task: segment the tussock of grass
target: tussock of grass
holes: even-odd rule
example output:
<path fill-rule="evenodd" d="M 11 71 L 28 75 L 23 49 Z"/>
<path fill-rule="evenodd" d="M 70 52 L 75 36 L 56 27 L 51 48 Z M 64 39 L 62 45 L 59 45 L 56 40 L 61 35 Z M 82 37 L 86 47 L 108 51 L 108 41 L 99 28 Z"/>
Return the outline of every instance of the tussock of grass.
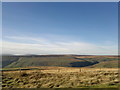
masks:
<path fill-rule="evenodd" d="M 118 73 L 117 69 L 104 69 L 100 70 L 94 69 L 90 69 L 90 68 L 80 71 L 78 67 L 77 69 L 75 68 L 59 68 L 59 70 L 58 71 L 55 67 L 54 69 L 54 73 L 53 70 L 51 73 L 51 69 L 41 70 L 22 71 L 18 71 L 3 72 L 3 80 L 2 87 L 5 88 L 76 88 L 93 87 L 99 87 L 97 88 L 105 87 L 107 88 L 112 87 L 110 88 L 115 87 L 117 88 L 117 86 L 120 82 L 118 79 Z"/>

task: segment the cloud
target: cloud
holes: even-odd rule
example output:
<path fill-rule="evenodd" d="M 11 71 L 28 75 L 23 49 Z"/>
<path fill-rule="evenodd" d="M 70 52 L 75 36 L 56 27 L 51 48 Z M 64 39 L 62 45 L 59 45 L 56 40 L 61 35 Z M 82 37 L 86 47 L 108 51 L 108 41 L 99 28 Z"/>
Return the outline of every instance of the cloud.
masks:
<path fill-rule="evenodd" d="M 11 36 L 13 37 L 8 36 L 10 37 L 7 36 L 6 38 L 10 39 L 8 40 L 3 40 L 3 44 L 2 48 L 3 50 L 3 54 L 80 54 L 84 55 L 82 54 L 88 55 L 86 54 L 93 55 L 103 55 L 101 54 L 108 55 L 117 55 L 118 50 L 117 49 L 117 45 L 98 45 L 91 43 L 75 41 L 68 41 L 64 42 L 58 41 L 52 42 L 48 39 L 42 38 L 23 37 Z M 29 42 L 28 44 L 28 41 L 34 42 L 35 43 L 31 43 Z M 21 44 L 21 41 L 24 41 L 24 43 L 22 42 Z M 10 40 L 12 41 L 9 41 Z M 14 41 L 15 40 L 17 41 Z"/>
<path fill-rule="evenodd" d="M 47 39 L 40 38 L 36 38 L 28 37 L 24 37 L 12 36 L 7 36 L 3 37 L 6 38 L 10 40 L 23 42 L 32 43 L 30 42 L 35 43 L 45 42 L 46 40 Z"/>

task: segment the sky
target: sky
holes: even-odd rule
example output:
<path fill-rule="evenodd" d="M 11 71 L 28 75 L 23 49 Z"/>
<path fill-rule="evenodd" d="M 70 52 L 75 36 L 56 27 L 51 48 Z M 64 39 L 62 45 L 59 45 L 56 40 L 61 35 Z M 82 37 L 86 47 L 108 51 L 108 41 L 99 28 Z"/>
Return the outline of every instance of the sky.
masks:
<path fill-rule="evenodd" d="M 69 54 L 90 55 L 117 55 L 118 53 L 118 3 L 116 2 L 15 2 L 6 2 L 2 3 L 2 26 L 3 30 L 2 34 L 3 54 L 39 54 L 37 55 L 46 54 Z"/>

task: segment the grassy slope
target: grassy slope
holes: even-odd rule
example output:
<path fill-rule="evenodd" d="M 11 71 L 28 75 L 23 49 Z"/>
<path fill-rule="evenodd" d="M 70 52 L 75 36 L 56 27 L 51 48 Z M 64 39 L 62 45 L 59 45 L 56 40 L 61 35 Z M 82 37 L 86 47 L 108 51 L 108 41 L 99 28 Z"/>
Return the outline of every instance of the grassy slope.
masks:
<path fill-rule="evenodd" d="M 118 61 L 117 60 L 115 61 L 109 61 L 101 62 L 97 64 L 91 66 L 89 67 L 96 68 L 103 68 L 101 67 L 110 68 L 114 68 L 118 67 Z"/>
<path fill-rule="evenodd" d="M 2 67 L 4 67 L 11 64 L 11 63 L 16 62 L 19 58 L 20 57 L 10 56 L 2 56 Z"/>
<path fill-rule="evenodd" d="M 94 58 L 90 57 L 86 57 L 88 58 L 84 57 L 80 58 L 79 56 L 79 59 L 83 60 L 87 60 L 93 62 L 91 61 L 95 61 L 100 62 L 95 64 L 90 66 L 87 67 L 98 68 L 118 68 L 118 59 L 119 61 L 118 57 L 111 57 L 107 56 L 109 57 L 101 56 L 103 57 L 97 56 L 95 57 L 94 55 Z"/>
<path fill-rule="evenodd" d="M 3 72 L 3 74 L 2 81 L 3 79 L 2 87 L 5 88 L 83 88 L 87 87 L 92 88 L 117 88 L 117 86 L 120 82 L 118 79 L 118 69 L 111 69 L 107 68 L 103 69 L 99 70 L 101 69 L 85 68 L 80 69 L 82 68 L 61 67 L 45 67 L 44 70 L 35 70 L 21 71 L 13 71 Z"/>
<path fill-rule="evenodd" d="M 70 67 L 79 67 L 88 66 L 92 64 L 94 64 L 94 62 L 84 61 L 86 60 L 79 60 L 69 57 L 20 57 L 18 61 L 14 62 L 7 66 L 6 67 L 8 68 L 13 67 L 11 68 L 17 67 L 21 67 L 36 66 L 55 66 Z"/>
<path fill-rule="evenodd" d="M 82 57 L 81 55 L 81 57 L 73 56 L 41 56 L 43 57 L 37 56 L 21 56 L 17 57 L 13 56 L 6 56 L 4 57 L 3 58 L 3 67 L 6 68 L 24 67 L 39 66 L 55 66 L 70 67 L 84 67 L 88 66 L 95 67 L 103 67 L 107 68 L 109 67 L 113 68 L 114 67 L 118 67 L 117 62 L 117 58 L 115 57 L 107 57 L 103 56 L 105 57 L 98 56 L 100 57 L 96 56 L 88 56 L 90 57 L 86 56 Z"/>

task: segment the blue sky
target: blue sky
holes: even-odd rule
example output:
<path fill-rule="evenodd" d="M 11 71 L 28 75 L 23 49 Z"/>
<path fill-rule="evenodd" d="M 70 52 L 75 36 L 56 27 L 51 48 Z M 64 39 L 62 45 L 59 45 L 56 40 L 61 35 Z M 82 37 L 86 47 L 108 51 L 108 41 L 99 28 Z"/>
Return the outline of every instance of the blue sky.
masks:
<path fill-rule="evenodd" d="M 99 55 L 104 54 L 117 54 L 118 36 L 118 8 L 117 3 L 109 2 L 105 2 L 101 3 L 99 2 L 95 3 L 91 2 L 84 2 L 86 3 L 81 2 L 77 3 L 73 2 L 67 3 L 69 2 L 62 2 L 57 3 L 53 2 L 47 3 L 38 2 L 40 3 L 26 2 L 21 2 L 17 3 L 3 3 L 3 8 L 2 6 L 3 11 L 2 16 L 3 14 L 3 42 L 4 46 L 3 53 L 18 54 L 95 54 Z"/>

